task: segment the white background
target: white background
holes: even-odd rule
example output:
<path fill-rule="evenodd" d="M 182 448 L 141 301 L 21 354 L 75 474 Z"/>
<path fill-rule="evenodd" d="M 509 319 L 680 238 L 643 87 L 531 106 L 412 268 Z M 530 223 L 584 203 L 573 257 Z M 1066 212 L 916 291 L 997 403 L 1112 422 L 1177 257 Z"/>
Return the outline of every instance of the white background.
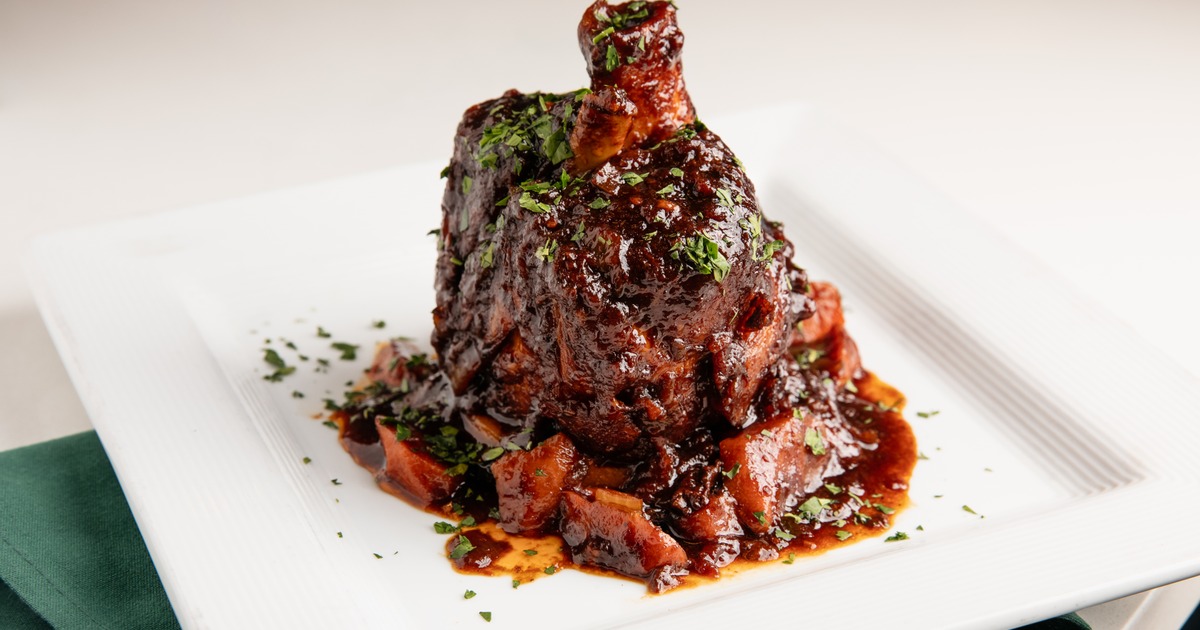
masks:
<path fill-rule="evenodd" d="M 268 190 L 427 158 L 448 159 L 452 131 L 464 107 L 510 88 L 564 90 L 587 84 L 574 33 L 585 2 L 305 2 L 217 0 L 208 2 L 0 0 L 0 450 L 85 430 L 90 426 L 36 312 L 19 266 L 24 245 L 35 233 Z M 680 0 L 687 83 L 701 117 L 795 99 L 813 102 L 941 190 L 968 213 L 980 217 L 1167 352 L 1184 368 L 1200 375 L 1200 297 L 1192 279 L 1200 270 L 1200 4 L 1190 1 L 752 1 Z M 1153 627 L 1182 606 L 1160 592 L 1154 607 L 1137 598 L 1086 614 L 1101 627 Z"/>

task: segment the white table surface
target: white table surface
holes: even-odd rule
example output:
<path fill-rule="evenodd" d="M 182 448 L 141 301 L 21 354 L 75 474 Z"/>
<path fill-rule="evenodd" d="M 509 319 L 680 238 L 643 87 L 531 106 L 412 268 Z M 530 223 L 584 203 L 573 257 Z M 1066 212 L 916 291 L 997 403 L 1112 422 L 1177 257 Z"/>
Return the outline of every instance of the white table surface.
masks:
<path fill-rule="evenodd" d="M 336 3 L 220 0 L 187 3 L 146 0 L 0 0 L 0 349 L 0 451 L 88 429 L 90 425 L 40 320 L 20 268 L 21 251 L 33 234 L 330 178 L 421 159 L 449 157 L 452 131 L 464 107 L 510 88 L 564 90 L 587 84 L 574 30 L 585 1 L 534 1 L 433 3 L 346 1 Z M 1200 267 L 1200 3 L 1189 0 L 843 1 L 679 0 L 688 86 L 702 116 L 784 101 L 811 101 L 885 151 L 1056 272 L 1200 378 L 1200 293 L 1193 280 Z M 1178 627 L 1200 597 L 1200 580 L 1195 579 L 1082 611 L 1097 629 Z"/>

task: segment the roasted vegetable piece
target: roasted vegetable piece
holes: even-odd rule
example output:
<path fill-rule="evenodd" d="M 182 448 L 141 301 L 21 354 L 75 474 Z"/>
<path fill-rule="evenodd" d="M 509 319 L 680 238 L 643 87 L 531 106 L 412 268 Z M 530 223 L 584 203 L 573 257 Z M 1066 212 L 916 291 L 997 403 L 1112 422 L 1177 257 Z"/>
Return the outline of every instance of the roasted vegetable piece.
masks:
<path fill-rule="evenodd" d="M 529 451 L 518 450 L 509 452 L 490 466 L 495 479 L 501 527 L 511 533 L 535 533 L 542 530 L 556 516 L 563 491 L 580 476 L 581 469 L 577 453 L 569 438 L 561 434 L 556 434 Z"/>
<path fill-rule="evenodd" d="M 658 573 L 667 581 L 684 572 L 688 561 L 684 548 L 644 515 L 642 502 L 635 497 L 616 491 L 598 488 L 591 490 L 591 499 L 576 491 L 568 491 L 563 494 L 563 515 L 561 532 L 576 562 L 606 567 L 628 576 L 646 578 Z"/>
<path fill-rule="evenodd" d="M 786 510 L 821 485 L 832 451 L 826 444 L 827 437 L 814 416 L 806 412 L 781 416 L 746 429 L 739 435 L 723 440 L 720 444 L 721 462 L 727 471 L 738 471 L 725 482 L 725 486 L 736 501 L 736 513 L 743 526 L 756 534 L 763 534 L 775 527 Z M 811 429 L 821 440 L 820 454 L 813 453 L 813 448 L 805 443 L 806 434 Z"/>
<path fill-rule="evenodd" d="M 462 476 L 446 474 L 450 468 L 416 446 L 415 439 L 398 440 L 394 428 L 379 426 L 380 441 L 384 448 L 386 462 L 383 471 L 383 477 L 392 483 L 383 485 L 385 489 L 398 490 L 401 494 L 419 505 L 428 506 L 448 499 L 462 480 Z"/>

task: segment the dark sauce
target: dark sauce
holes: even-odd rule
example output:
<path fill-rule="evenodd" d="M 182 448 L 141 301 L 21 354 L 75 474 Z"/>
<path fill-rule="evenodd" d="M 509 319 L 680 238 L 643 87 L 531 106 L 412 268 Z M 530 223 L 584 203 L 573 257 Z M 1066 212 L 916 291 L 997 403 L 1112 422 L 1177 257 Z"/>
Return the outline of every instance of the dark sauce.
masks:
<path fill-rule="evenodd" d="M 783 518 L 779 527 L 766 535 L 741 537 L 739 549 L 724 550 L 680 540 L 693 565 L 681 584 L 697 585 L 768 562 L 794 563 L 799 559 L 880 535 L 890 530 L 893 518 L 908 506 L 907 488 L 917 457 L 915 437 L 902 415 L 905 399 L 901 393 L 869 372 L 861 372 L 850 387 L 839 388 L 836 398 L 840 417 L 862 447 L 854 458 L 843 461 L 846 471 L 829 478 L 810 496 L 831 506 L 812 519 Z M 532 536 L 514 535 L 503 530 L 496 519 L 496 494 L 490 476 L 473 470 L 447 501 L 428 505 L 387 475 L 385 452 L 377 423 L 365 421 L 371 412 L 366 407 L 350 405 L 332 413 L 331 419 L 339 425 L 340 442 L 357 464 L 372 472 L 380 488 L 430 513 L 459 524 L 469 516 L 472 524 L 449 536 L 445 544 L 446 556 L 457 572 L 490 576 L 509 576 L 515 588 L 567 569 L 642 581 L 599 566 L 578 564 L 561 536 L 555 533 Z M 630 476 L 616 467 L 596 467 L 590 470 L 583 483 L 627 480 Z M 737 555 L 733 561 L 718 568 L 706 559 L 720 553 Z M 464 537 L 470 549 L 454 557 Z M 386 406 L 397 402 L 385 399 Z"/>

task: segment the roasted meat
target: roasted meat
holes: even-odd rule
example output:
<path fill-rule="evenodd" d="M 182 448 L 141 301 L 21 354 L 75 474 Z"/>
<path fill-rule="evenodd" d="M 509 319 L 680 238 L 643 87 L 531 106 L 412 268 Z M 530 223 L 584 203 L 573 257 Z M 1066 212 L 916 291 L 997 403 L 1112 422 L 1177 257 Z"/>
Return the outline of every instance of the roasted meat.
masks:
<path fill-rule="evenodd" d="M 873 395 L 857 389 L 870 383 L 844 325 L 839 292 L 831 285 L 808 282 L 780 225 L 765 218 L 740 161 L 715 133 L 697 120 L 682 79 L 682 36 L 671 2 L 635 2 L 614 6 L 600 0 L 586 10 L 578 34 L 592 84 L 589 89 L 560 93 L 508 93 L 467 109 L 456 132 L 438 233 L 433 345 L 437 361 L 419 360 L 395 342 L 383 348 L 368 375 L 373 384 L 339 411 L 343 441 L 385 487 L 421 505 L 476 513 L 510 535 L 561 534 L 574 561 L 646 579 L 655 591 L 670 588 L 689 572 L 713 575 L 735 558 L 767 559 L 828 528 L 878 528 L 888 525 L 882 500 L 900 503 L 915 452 L 894 391 L 877 384 Z"/>

